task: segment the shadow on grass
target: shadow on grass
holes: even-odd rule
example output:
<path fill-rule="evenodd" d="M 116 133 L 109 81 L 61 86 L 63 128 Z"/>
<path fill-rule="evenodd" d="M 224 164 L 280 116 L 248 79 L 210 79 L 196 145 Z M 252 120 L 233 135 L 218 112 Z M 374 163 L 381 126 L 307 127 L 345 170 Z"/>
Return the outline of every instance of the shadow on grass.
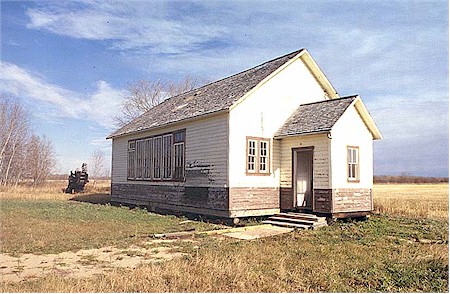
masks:
<path fill-rule="evenodd" d="M 161 215 L 170 215 L 187 218 L 189 220 L 222 225 L 238 227 L 254 224 L 260 224 L 261 221 L 268 217 L 250 217 L 240 218 L 239 223 L 233 223 L 233 218 L 225 218 L 214 216 L 204 215 L 176 210 L 156 209 L 155 208 L 151 209 L 148 206 L 111 202 L 111 195 L 108 193 L 81 193 L 79 194 L 74 194 L 74 196 L 68 199 L 70 201 L 74 201 L 94 204 L 107 205 L 109 204 L 115 206 L 127 207 L 131 210 L 135 208 L 140 208 L 145 209 L 149 212 L 154 213 Z"/>
<path fill-rule="evenodd" d="M 110 204 L 111 195 L 109 194 L 103 193 L 100 193 L 96 194 L 77 194 L 68 200 L 74 201 L 90 203 L 95 204 L 99 204 L 103 205 Z"/>

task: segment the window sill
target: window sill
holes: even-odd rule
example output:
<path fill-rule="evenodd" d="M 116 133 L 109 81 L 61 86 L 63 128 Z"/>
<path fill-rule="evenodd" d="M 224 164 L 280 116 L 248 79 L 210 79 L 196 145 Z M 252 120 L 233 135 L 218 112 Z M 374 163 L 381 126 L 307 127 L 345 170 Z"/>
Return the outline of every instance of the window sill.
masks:
<path fill-rule="evenodd" d="M 358 179 L 347 179 L 347 182 L 350 183 L 360 183 L 360 180 Z"/>
<path fill-rule="evenodd" d="M 246 172 L 246 176 L 270 176 L 271 174 L 270 172 L 264 173 L 256 173 L 256 172 L 254 173 Z"/>

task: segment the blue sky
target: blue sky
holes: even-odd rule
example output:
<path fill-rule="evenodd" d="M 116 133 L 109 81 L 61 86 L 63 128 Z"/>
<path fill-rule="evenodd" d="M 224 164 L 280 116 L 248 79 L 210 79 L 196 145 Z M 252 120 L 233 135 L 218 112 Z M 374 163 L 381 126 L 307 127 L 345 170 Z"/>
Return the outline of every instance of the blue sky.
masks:
<path fill-rule="evenodd" d="M 384 136 L 384 140 L 374 142 L 374 167 L 376 175 L 405 173 L 427 176 L 448 176 L 449 153 L 448 136 L 448 1 L 373 1 L 85 1 L 1 1 L 1 50 L 0 91 L 20 99 L 32 115 L 33 127 L 38 134 L 47 136 L 52 140 L 58 159 L 58 172 L 67 173 L 89 160 L 94 149 L 101 148 L 106 154 L 110 163 L 111 143 L 104 138 L 115 129 L 112 117 L 117 113 L 127 91 L 127 83 L 143 78 L 178 81 L 188 74 L 209 81 L 225 77 L 301 48 L 307 48 L 341 96 L 360 94 Z"/>

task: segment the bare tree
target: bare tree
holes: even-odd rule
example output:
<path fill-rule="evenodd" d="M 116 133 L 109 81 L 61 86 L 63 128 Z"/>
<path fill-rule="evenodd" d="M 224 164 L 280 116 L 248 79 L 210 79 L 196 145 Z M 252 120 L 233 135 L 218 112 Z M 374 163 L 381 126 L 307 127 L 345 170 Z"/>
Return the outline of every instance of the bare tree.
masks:
<path fill-rule="evenodd" d="M 28 165 L 27 169 L 29 172 L 29 176 L 33 181 L 33 185 L 36 186 L 45 182 L 54 169 L 56 163 L 53 149 L 51 141 L 45 137 L 41 138 L 35 135 L 32 135 L 29 143 L 28 144 Z"/>
<path fill-rule="evenodd" d="M 26 146 L 29 139 L 29 116 L 28 114 L 17 100 L 13 100 L 4 94 L 0 95 L 0 184 L 6 185 L 14 179 L 12 178 L 20 178 L 23 167 L 23 156 L 26 154 L 25 151 Z"/>
<path fill-rule="evenodd" d="M 119 115 L 114 118 L 118 126 L 122 126 L 163 101 L 168 98 L 191 90 L 198 86 L 199 83 L 197 79 L 187 75 L 183 80 L 177 83 L 166 82 L 161 80 L 153 80 L 145 79 L 139 80 L 128 85 L 129 94 L 122 105 L 121 112 Z"/>
<path fill-rule="evenodd" d="M 2 93 L 0 96 L 0 185 L 16 184 L 23 179 L 32 179 L 35 186 L 44 182 L 53 170 L 55 163 L 55 158 L 51 141 L 45 137 L 41 138 L 32 134 L 29 121 L 29 115 L 17 99 L 14 99 Z"/>
<path fill-rule="evenodd" d="M 102 176 L 106 175 L 106 170 L 105 153 L 100 149 L 95 149 L 92 154 L 90 161 L 91 170 L 90 174 L 92 179 L 94 180 L 93 183 L 93 187 L 95 187 L 95 180 Z"/>

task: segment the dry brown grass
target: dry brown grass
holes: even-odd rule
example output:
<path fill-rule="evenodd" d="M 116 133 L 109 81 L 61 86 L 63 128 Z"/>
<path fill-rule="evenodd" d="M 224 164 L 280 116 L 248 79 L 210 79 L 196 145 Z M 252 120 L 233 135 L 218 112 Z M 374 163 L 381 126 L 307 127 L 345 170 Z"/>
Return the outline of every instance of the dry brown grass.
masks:
<path fill-rule="evenodd" d="M 0 283 L 0 292 L 448 292 L 448 185 L 374 185 L 375 209 L 383 215 L 375 215 L 365 222 L 340 222 L 317 231 L 297 231 L 284 235 L 251 241 L 239 242 L 230 239 L 218 240 L 211 237 L 197 238 L 199 248 L 184 248 L 190 256 L 167 262 L 142 266 L 134 270 L 119 270 L 89 278 L 73 279 L 57 273 L 42 278 L 16 283 Z M 152 232 L 171 221 L 156 215 L 150 221 L 148 215 L 103 205 L 96 206 L 64 204 L 69 201 L 40 201 L 37 194 L 32 198 L 24 191 L 16 195 L 19 199 L 10 201 L 10 222 L 4 222 L 5 228 L 11 231 L 5 245 L 9 246 L 11 252 L 23 252 L 31 249 L 30 244 L 34 246 L 32 252 L 45 252 L 49 247 L 59 243 L 59 248 L 66 250 L 80 246 L 79 242 L 89 240 L 83 247 L 115 242 L 126 245 L 134 242 L 126 237 L 134 233 L 140 234 Z M 25 232 L 27 237 L 16 237 L 16 227 Z M 72 230 L 77 234 L 67 238 L 64 234 Z M 38 231 L 46 233 L 37 236 L 34 230 L 38 226 Z M 23 213 L 19 216 L 13 214 L 22 208 Z M 159 222 L 156 228 L 147 227 Z M 49 196 L 58 194 L 45 192 Z M 48 238 L 49 242 L 40 244 Z"/>
<path fill-rule="evenodd" d="M 448 219 L 449 198 L 449 189 L 448 183 L 443 184 L 374 184 L 374 212 L 386 214 L 409 217 L 431 219 L 440 219 L 444 220 Z"/>
<path fill-rule="evenodd" d="M 30 291 L 45 292 L 417 292 L 446 292 L 448 288 L 448 247 L 446 243 L 448 239 L 441 227 L 435 225 L 431 227 L 418 221 L 413 222 L 376 217 L 371 222 L 349 223 L 339 223 L 332 227 L 324 228 L 318 231 L 297 231 L 289 234 L 251 241 L 216 240 L 209 237 L 203 240 L 200 248 L 191 252 L 191 256 L 163 263 L 146 265 L 130 271 L 120 270 L 86 279 L 76 280 L 56 275 L 52 275 L 42 279 L 14 284 L 0 284 L 0 290 L 26 292 Z M 416 231 L 420 232 L 420 237 L 434 238 L 438 243 L 428 244 L 403 239 L 399 237 Z"/>
<path fill-rule="evenodd" d="M 77 195 L 63 193 L 63 189 L 67 187 L 67 180 L 51 180 L 40 186 L 34 187 L 29 183 L 24 183 L 20 184 L 16 187 L 14 186 L 0 187 L 0 199 L 12 199 L 35 200 L 68 200 Z M 85 194 L 110 194 L 110 180 L 96 180 L 94 185 L 94 181 L 92 181 L 85 186 Z M 80 196 L 84 194 L 76 194 Z"/>

